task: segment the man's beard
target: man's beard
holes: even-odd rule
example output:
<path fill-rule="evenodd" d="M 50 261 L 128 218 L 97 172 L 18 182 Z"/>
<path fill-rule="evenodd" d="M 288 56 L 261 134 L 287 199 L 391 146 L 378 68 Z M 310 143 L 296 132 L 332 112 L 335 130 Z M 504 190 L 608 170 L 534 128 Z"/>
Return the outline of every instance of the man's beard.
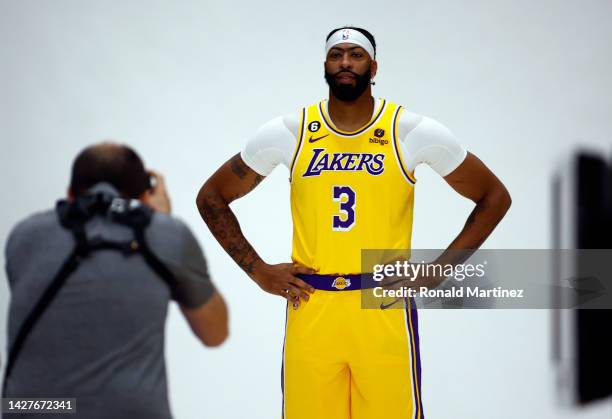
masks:
<path fill-rule="evenodd" d="M 369 68 L 362 76 L 354 72 L 347 70 L 343 70 L 339 71 L 335 74 L 331 74 L 325 71 L 325 79 L 333 95 L 338 99 L 342 101 L 351 102 L 360 97 L 367 88 L 370 83 L 371 77 L 371 72 Z M 354 75 L 356 82 L 354 86 L 349 84 L 341 84 L 337 82 L 335 77 L 338 73 L 348 72 Z"/>

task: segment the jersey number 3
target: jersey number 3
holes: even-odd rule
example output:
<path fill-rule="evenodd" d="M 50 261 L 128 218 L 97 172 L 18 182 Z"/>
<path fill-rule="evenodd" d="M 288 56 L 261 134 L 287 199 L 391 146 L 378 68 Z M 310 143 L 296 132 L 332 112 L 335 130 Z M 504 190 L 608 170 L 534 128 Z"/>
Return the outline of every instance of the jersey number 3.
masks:
<path fill-rule="evenodd" d="M 354 227 L 356 218 L 355 215 L 355 211 L 356 195 L 354 190 L 349 186 L 333 186 L 332 191 L 332 200 L 339 203 L 339 209 L 340 215 L 332 215 L 332 230 L 337 231 L 349 231 Z"/>

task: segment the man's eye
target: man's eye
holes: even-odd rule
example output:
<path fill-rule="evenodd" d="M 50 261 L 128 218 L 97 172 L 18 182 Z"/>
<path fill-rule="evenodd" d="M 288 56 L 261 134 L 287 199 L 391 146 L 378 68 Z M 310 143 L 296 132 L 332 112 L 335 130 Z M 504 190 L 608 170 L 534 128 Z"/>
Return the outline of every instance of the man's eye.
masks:
<path fill-rule="evenodd" d="M 331 55 L 330 53 L 330 58 L 332 58 L 336 59 L 342 56 L 341 55 L 340 53 L 332 53 Z"/>
<path fill-rule="evenodd" d="M 362 55 L 364 54 L 355 52 L 351 55 L 356 58 L 360 58 L 364 56 Z"/>

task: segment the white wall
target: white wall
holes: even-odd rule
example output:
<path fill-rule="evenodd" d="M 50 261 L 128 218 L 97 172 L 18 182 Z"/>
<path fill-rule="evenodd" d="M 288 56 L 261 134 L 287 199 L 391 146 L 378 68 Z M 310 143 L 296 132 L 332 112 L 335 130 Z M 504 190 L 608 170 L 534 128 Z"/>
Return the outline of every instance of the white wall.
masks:
<path fill-rule="evenodd" d="M 485 245 L 490 248 L 548 248 L 550 241 L 549 200 L 550 176 L 560 153 L 583 141 L 610 151 L 612 124 L 612 63 L 610 50 L 612 5 L 609 1 L 443 0 L 423 2 L 361 1 L 253 2 L 25 0 L 0 2 L 0 139 L 2 143 L 0 189 L 4 194 L 0 224 L 0 239 L 3 243 L 12 225 L 30 212 L 51 206 L 65 191 L 72 157 L 84 146 L 107 137 L 129 143 L 141 153 L 148 165 L 166 174 L 176 214 L 189 222 L 204 246 L 217 284 L 230 303 L 232 335 L 228 343 L 218 350 L 203 350 L 195 341 L 174 306 L 168 324 L 167 352 L 173 410 L 177 418 L 268 418 L 280 415 L 280 359 L 284 322 L 283 301 L 260 291 L 226 256 L 200 220 L 193 201 L 200 184 L 226 159 L 240 150 L 245 138 L 265 121 L 323 97 L 326 93 L 322 72 L 324 37 L 331 28 L 352 23 L 371 29 L 379 45 L 379 70 L 375 93 L 442 121 L 505 182 L 513 197 L 513 209 Z M 520 311 L 425 311 L 421 313 L 424 400 L 429 418 L 609 418 L 610 402 L 580 412 L 558 406 L 550 358 L 549 312 L 542 310 Z M 289 261 L 291 232 L 286 170 L 279 168 L 252 194 L 234 205 L 244 231 L 258 250 L 270 262 Z M 418 180 L 413 245 L 417 248 L 444 248 L 459 231 L 472 207 L 425 166 L 416 170 Z M 5 346 L 5 315 L 9 292 L 3 279 L 0 284 L 1 344 Z"/>

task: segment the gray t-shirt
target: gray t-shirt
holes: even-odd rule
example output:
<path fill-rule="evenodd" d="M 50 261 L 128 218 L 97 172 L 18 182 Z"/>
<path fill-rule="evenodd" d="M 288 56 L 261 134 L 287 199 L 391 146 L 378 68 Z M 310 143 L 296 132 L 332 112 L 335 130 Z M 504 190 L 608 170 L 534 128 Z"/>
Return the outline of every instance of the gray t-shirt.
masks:
<path fill-rule="evenodd" d="M 196 307 L 206 302 L 214 291 L 203 254 L 195 238 L 186 225 L 171 216 L 155 213 L 146 232 L 146 238 L 151 249 L 173 273 L 177 281 L 175 295 L 171 296 L 169 288 L 146 263 L 141 253 L 128 256 L 114 250 L 94 251 L 72 274 L 26 340 L 7 385 L 7 396 L 12 397 L 77 397 L 77 418 L 145 418 L 152 419 L 170 418 L 164 355 L 164 330 L 168 304 L 171 298 L 188 307 Z M 12 345 L 19 328 L 74 246 L 73 234 L 61 226 L 55 211 L 51 210 L 31 216 L 17 225 L 10 234 L 6 247 L 6 266 L 11 292 L 8 329 L 8 344 Z M 95 217 L 86 225 L 88 238 L 98 236 L 113 241 L 129 241 L 133 236 L 132 228 L 114 223 L 103 217 Z"/>

